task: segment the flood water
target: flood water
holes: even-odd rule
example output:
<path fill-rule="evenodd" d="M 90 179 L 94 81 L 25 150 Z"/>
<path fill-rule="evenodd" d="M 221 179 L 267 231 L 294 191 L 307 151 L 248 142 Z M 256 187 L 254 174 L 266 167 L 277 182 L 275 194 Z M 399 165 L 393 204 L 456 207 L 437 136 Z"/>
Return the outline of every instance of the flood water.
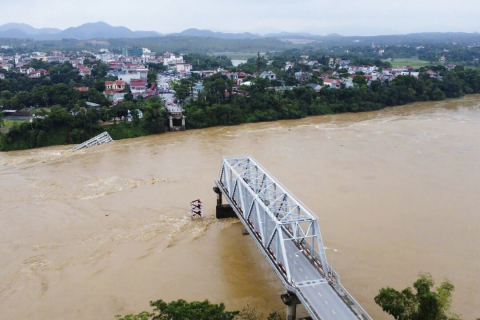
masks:
<path fill-rule="evenodd" d="M 400 290 L 412 285 L 421 270 L 431 272 L 438 284 L 446 277 L 455 285 L 452 310 L 469 320 L 480 316 L 480 100 L 479 95 L 457 100 L 421 103 L 366 113 L 311 117 L 306 119 L 194 130 L 120 141 L 72 153 L 70 145 L 0 154 L 0 319 L 113 319 L 116 314 L 138 313 L 148 309 L 149 300 L 204 300 L 224 302 L 230 310 L 249 304 L 268 312 L 284 309 L 279 296 L 283 291 L 281 283 L 249 236 L 242 236 L 240 223 L 234 219 L 218 221 L 213 217 L 216 200 L 212 187 L 219 173 L 222 156 L 251 155 L 317 215 L 325 245 L 339 251 L 327 250 L 327 256 L 346 287 L 374 319 L 390 319 L 372 300 L 382 286 L 392 286 Z M 208 217 L 203 221 L 191 222 L 189 218 L 189 201 L 201 198 Z"/>

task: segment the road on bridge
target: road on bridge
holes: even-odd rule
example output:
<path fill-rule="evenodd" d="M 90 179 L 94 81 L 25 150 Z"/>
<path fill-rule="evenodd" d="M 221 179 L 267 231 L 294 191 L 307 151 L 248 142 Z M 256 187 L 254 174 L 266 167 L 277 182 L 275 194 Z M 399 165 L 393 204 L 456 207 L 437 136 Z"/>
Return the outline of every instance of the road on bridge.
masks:
<path fill-rule="evenodd" d="M 333 319 L 358 320 L 358 318 L 329 284 L 327 280 L 323 278 L 321 273 L 317 270 L 303 253 L 291 241 L 287 241 L 285 247 L 287 251 L 287 258 L 291 267 L 293 281 L 301 293 L 310 304 L 321 319 Z"/>
<path fill-rule="evenodd" d="M 310 304 L 317 314 L 323 320 L 333 319 L 352 320 L 358 320 L 358 318 L 353 312 L 345 303 L 319 271 L 310 261 L 300 249 L 291 241 L 285 241 L 285 247 L 288 261 L 293 281 L 298 290 Z M 267 224 L 267 228 L 270 232 L 275 226 L 275 222 L 271 220 Z"/>

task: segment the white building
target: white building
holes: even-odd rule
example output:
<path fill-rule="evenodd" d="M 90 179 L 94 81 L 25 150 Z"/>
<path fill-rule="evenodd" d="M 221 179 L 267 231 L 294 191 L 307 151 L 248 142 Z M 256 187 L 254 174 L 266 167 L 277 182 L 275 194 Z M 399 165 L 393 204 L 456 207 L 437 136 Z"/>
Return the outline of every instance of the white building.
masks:
<path fill-rule="evenodd" d="M 266 78 L 270 80 L 276 80 L 276 74 L 273 72 L 269 71 L 265 71 L 260 74 L 261 79 L 262 78 Z"/>
<path fill-rule="evenodd" d="M 129 86 L 132 79 L 140 79 L 141 77 L 140 73 L 138 72 L 134 73 L 132 73 L 120 74 L 118 76 L 118 80 L 122 80 L 126 82 Z"/>
<path fill-rule="evenodd" d="M 186 72 L 184 73 L 189 73 L 192 69 L 192 64 L 183 62 L 177 62 L 176 65 L 177 72 L 181 73 Z"/>

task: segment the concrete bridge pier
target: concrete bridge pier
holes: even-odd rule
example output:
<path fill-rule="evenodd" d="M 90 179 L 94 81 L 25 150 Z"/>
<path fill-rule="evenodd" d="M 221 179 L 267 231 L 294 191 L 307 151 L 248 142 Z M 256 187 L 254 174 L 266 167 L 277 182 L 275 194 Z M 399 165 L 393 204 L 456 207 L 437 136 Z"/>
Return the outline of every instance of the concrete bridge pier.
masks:
<path fill-rule="evenodd" d="M 291 292 L 287 292 L 286 294 L 282 294 L 281 297 L 282 301 L 283 301 L 287 308 L 286 313 L 286 319 L 289 320 L 296 320 L 296 306 L 301 303 L 295 294 Z"/>
<path fill-rule="evenodd" d="M 216 216 L 217 219 L 233 218 L 236 218 L 237 216 L 232 208 L 229 204 L 222 204 L 222 193 L 219 188 L 216 186 L 212 188 L 217 195 Z"/>

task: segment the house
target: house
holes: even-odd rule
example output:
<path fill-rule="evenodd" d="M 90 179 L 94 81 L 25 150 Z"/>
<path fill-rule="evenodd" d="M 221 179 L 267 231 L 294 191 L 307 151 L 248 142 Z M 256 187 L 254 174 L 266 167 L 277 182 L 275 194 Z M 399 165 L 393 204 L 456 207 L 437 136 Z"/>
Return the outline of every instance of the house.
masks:
<path fill-rule="evenodd" d="M 138 117 L 138 119 L 142 119 L 143 117 L 143 113 L 140 109 L 136 109 L 135 108 L 134 113 L 136 113 Z M 127 121 L 131 121 L 133 120 L 133 116 L 130 110 L 128 110 Z"/>
<path fill-rule="evenodd" d="M 311 74 L 307 72 L 299 71 L 301 72 L 296 72 L 295 75 L 296 79 L 301 83 L 304 83 L 308 81 L 306 80 L 309 80 L 311 76 Z"/>
<path fill-rule="evenodd" d="M 214 74 L 215 74 L 215 72 L 211 70 L 203 70 L 205 71 L 201 71 L 201 77 L 203 78 L 211 76 Z"/>
<path fill-rule="evenodd" d="M 121 93 L 114 91 L 107 91 L 107 90 L 103 92 L 104 96 L 113 104 L 116 104 L 122 101 L 123 101 L 124 97 L 126 93 Z"/>
<path fill-rule="evenodd" d="M 353 82 L 353 78 L 349 78 L 347 79 L 342 79 L 344 80 L 343 83 L 344 84 L 346 89 L 353 88 L 355 87 L 355 84 Z"/>
<path fill-rule="evenodd" d="M 83 65 L 78 65 L 79 74 L 83 77 L 92 75 L 91 74 L 91 72 L 90 68 L 86 67 Z"/>
<path fill-rule="evenodd" d="M 90 102 L 87 101 L 86 103 L 87 107 L 91 107 L 96 108 L 100 107 L 101 105 L 96 103 Z"/>
<path fill-rule="evenodd" d="M 269 71 L 265 71 L 260 74 L 261 79 L 262 78 L 266 78 L 270 80 L 276 80 L 276 74 L 273 72 Z"/>
<path fill-rule="evenodd" d="M 166 52 L 163 56 L 163 63 L 164 65 L 169 67 L 170 68 L 174 68 L 176 67 L 176 63 L 180 63 L 184 62 L 183 55 L 176 55 L 170 52 Z"/>
<path fill-rule="evenodd" d="M 105 89 L 108 90 L 117 91 L 121 91 L 125 89 L 126 82 L 121 80 L 116 80 L 114 81 L 105 81 Z"/>
<path fill-rule="evenodd" d="M 457 65 L 451 64 L 450 64 L 446 67 L 447 71 L 449 71 L 454 70 L 456 66 Z"/>
<path fill-rule="evenodd" d="M 192 88 L 193 92 L 193 95 L 195 98 L 198 97 L 199 92 L 205 91 L 204 90 L 204 86 L 202 85 L 197 85 Z"/>
<path fill-rule="evenodd" d="M 236 89 L 232 91 L 232 94 L 234 94 L 242 96 L 247 96 L 249 95 L 248 91 L 244 90 L 240 90 Z"/>
<path fill-rule="evenodd" d="M 89 90 L 89 87 L 74 87 L 75 90 L 85 92 Z"/>
<path fill-rule="evenodd" d="M 2 73 L 0 73 L 0 79 L 4 80 L 5 79 L 5 75 Z"/>
<path fill-rule="evenodd" d="M 147 89 L 147 80 L 143 79 L 132 79 L 130 82 L 130 89 L 132 93 L 142 93 L 146 91 Z"/>
<path fill-rule="evenodd" d="M 20 67 L 20 73 L 27 74 L 27 75 L 35 71 L 35 69 L 29 66 L 24 66 Z"/>
<path fill-rule="evenodd" d="M 141 77 L 140 73 L 137 72 L 133 73 L 129 73 L 122 71 L 120 72 L 110 72 L 106 75 L 109 76 L 117 76 L 118 80 L 121 80 L 126 82 L 126 84 L 130 85 L 131 80 L 136 79 L 141 79 Z"/>
<path fill-rule="evenodd" d="M 328 66 L 332 68 L 335 66 L 335 60 L 332 56 L 331 58 L 330 56 Z"/>
<path fill-rule="evenodd" d="M 42 75 L 47 76 L 49 75 L 49 72 L 47 70 L 43 69 L 41 69 L 31 72 L 28 73 L 29 78 L 34 79 L 40 79 Z"/>
<path fill-rule="evenodd" d="M 192 68 L 193 68 L 192 64 L 183 62 L 176 62 L 176 68 L 177 72 L 181 73 L 182 72 L 188 73 L 191 72 Z"/>
<path fill-rule="evenodd" d="M 310 87 L 314 89 L 317 93 L 319 93 L 322 87 L 322 86 L 317 84 L 311 83 L 310 83 L 306 85 L 306 87 Z"/>
<path fill-rule="evenodd" d="M 328 78 L 337 78 L 339 77 L 339 73 L 337 71 L 333 70 L 327 70 L 326 73 Z"/>
<path fill-rule="evenodd" d="M 323 80 L 324 84 L 323 87 L 338 88 L 339 84 L 338 85 L 338 80 L 336 79 L 325 79 Z"/>
<path fill-rule="evenodd" d="M 446 62 L 446 58 L 447 57 L 443 56 L 441 58 L 440 56 L 439 62 L 444 63 Z"/>
<path fill-rule="evenodd" d="M 289 61 L 287 63 L 286 61 L 285 67 L 285 71 L 292 69 L 294 67 L 294 63 Z"/>

